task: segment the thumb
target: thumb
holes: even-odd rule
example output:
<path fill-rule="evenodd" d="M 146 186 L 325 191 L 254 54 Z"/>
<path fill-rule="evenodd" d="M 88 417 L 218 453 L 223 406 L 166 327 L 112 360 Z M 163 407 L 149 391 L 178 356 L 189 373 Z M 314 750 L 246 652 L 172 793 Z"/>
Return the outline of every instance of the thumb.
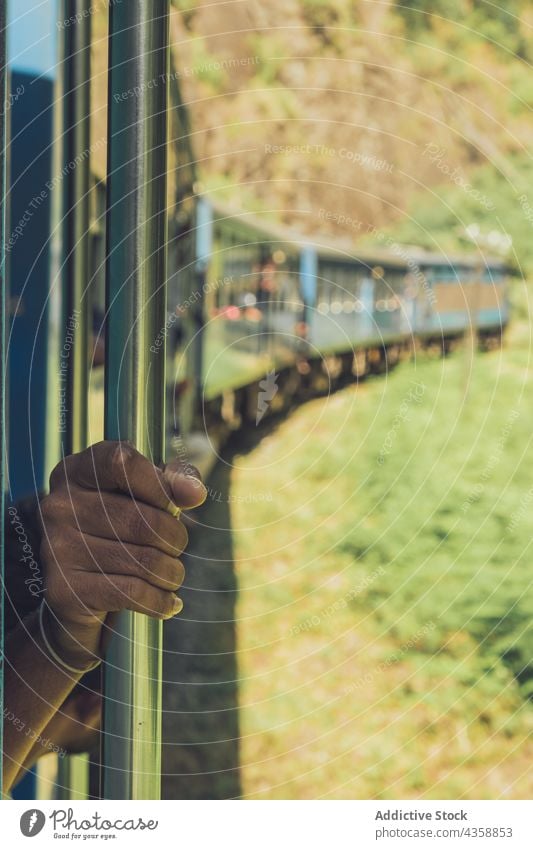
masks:
<path fill-rule="evenodd" d="M 171 489 L 173 503 L 182 509 L 190 509 L 199 506 L 204 503 L 207 497 L 207 490 L 202 482 L 200 474 L 198 470 L 190 464 L 179 461 L 174 461 L 164 466 L 163 473 L 165 479 Z"/>

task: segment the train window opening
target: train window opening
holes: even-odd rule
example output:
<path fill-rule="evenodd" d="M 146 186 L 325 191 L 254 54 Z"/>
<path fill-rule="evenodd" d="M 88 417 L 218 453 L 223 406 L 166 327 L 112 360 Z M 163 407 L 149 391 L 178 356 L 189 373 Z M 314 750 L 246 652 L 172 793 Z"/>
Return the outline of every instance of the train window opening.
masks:
<path fill-rule="evenodd" d="M 91 334 L 90 357 L 85 357 L 80 389 L 88 398 L 88 434 L 84 436 L 85 401 L 77 394 L 73 402 L 78 422 L 77 444 L 98 442 L 106 433 L 107 438 L 126 437 L 135 440 L 148 455 L 155 448 L 158 463 L 164 459 L 164 426 L 172 418 L 171 432 L 195 436 L 205 424 L 200 415 L 200 401 L 206 398 L 215 410 L 224 394 L 247 392 L 265 366 L 264 352 L 277 331 L 283 345 L 292 333 L 290 345 L 304 323 L 309 343 L 321 354 L 321 337 L 313 337 L 313 311 L 334 319 L 314 322 L 327 341 L 323 349 L 346 354 L 346 328 L 353 330 L 358 349 L 363 352 L 369 324 L 379 321 L 379 331 L 393 339 L 398 315 L 406 298 L 423 298 L 427 287 L 443 284 L 451 288 L 445 295 L 457 296 L 451 287 L 471 283 L 472 299 L 493 306 L 489 287 L 505 284 L 505 270 L 493 266 L 453 265 L 443 257 L 438 261 L 426 256 L 426 277 L 406 271 L 397 258 L 380 249 L 374 259 L 348 258 L 341 247 L 318 252 L 277 236 L 270 238 L 260 226 L 239 217 L 218 216 L 214 205 L 210 222 L 212 242 L 204 252 L 197 247 L 197 223 L 201 201 L 211 209 L 211 202 L 189 190 L 187 198 L 179 197 L 178 172 L 183 152 L 174 151 L 168 174 L 176 178 L 172 189 L 175 207 L 165 236 L 159 204 L 142 193 L 139 177 L 132 174 L 116 141 L 110 141 L 118 178 L 106 183 L 91 176 L 87 263 L 81 266 L 89 285 L 84 295 L 90 306 L 87 330 Z M 125 643 L 133 633 L 138 638 L 128 658 L 114 647 L 106 669 L 106 735 L 104 763 L 105 794 L 157 798 L 161 771 L 158 760 L 160 704 L 158 667 L 160 652 L 159 628 L 139 629 L 128 615 L 122 622 L 120 631 Z M 113 47 L 135 57 L 128 71 L 135 73 L 139 99 L 110 98 L 109 117 L 120 122 L 130 115 L 121 130 L 130 135 L 135 106 L 149 109 L 145 119 L 163 141 L 164 125 L 156 119 L 167 111 L 161 99 L 163 88 L 147 84 L 153 77 L 167 78 L 161 61 L 168 45 L 158 23 L 168 11 L 160 0 L 112 5 L 123 26 L 115 27 Z M 116 265 L 112 247 L 122 242 L 117 233 L 130 245 L 132 236 L 113 208 L 112 196 L 127 217 L 130 209 L 124 199 L 129 189 L 146 214 L 137 220 L 158 219 L 158 236 L 148 233 L 139 252 L 151 269 L 148 245 L 160 254 L 161 266 L 140 285 L 139 268 L 131 262 L 131 250 Z M 220 350 L 236 356 L 222 376 L 223 389 L 217 386 L 207 395 L 205 375 Z M 162 196 L 166 189 L 160 182 L 163 161 L 144 150 L 139 164 L 147 186 L 152 168 Z M 147 685 L 149 712 L 131 698 L 131 683 L 139 671 L 157 686 Z M 138 34 L 154 25 L 151 35 L 162 40 L 145 68 L 138 60 L 143 43 Z M 128 265 L 138 301 L 117 289 L 112 269 L 123 273 Z M 130 380 L 122 386 L 119 411 L 113 411 L 111 397 L 122 379 L 118 365 L 126 350 Z M 147 357 L 140 351 L 139 338 L 161 340 L 162 356 Z M 128 332 L 137 326 L 140 304 L 147 307 L 135 352 Z M 296 357 L 276 360 L 273 344 L 267 351 L 273 365 L 298 367 Z M 115 92 L 125 91 L 120 61 L 113 69 Z M 124 315 L 106 303 L 106 269 L 108 300 L 113 292 L 121 299 Z M 132 716 L 152 726 L 146 739 L 141 735 Z M 120 685 L 113 686 L 115 657 L 121 657 Z M 150 414 L 149 428 L 132 413 L 133 408 Z M 306 249 L 314 258 L 310 272 L 302 262 Z M 167 289 L 165 303 L 158 295 L 157 280 Z M 141 380 L 152 367 L 153 388 Z M 45 440 L 58 423 L 47 419 Z M 192 387 L 187 403 L 180 394 L 185 386 Z M 168 277 L 160 273 L 168 250 Z M 134 18 L 133 8 L 143 10 L 143 21 Z M 507 317 L 501 312 L 497 320 L 501 329 Z M 106 351 L 104 339 L 107 330 L 111 349 Z M 351 320 L 335 321 L 343 314 L 352 316 Z M 124 717 L 117 705 L 128 705 Z M 165 366 L 171 379 L 165 384 Z M 163 364 L 165 348 L 170 359 Z M 432 328 L 429 321 L 419 329 Z M 365 312 L 365 319 L 352 317 Z"/>

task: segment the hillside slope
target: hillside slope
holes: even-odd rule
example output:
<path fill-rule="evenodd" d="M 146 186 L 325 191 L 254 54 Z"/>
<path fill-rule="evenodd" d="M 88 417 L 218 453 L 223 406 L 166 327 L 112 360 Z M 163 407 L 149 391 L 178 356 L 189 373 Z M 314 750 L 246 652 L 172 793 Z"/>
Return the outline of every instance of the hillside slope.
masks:
<path fill-rule="evenodd" d="M 481 244 L 500 247 L 495 232 L 511 230 L 518 253 L 517 262 L 531 260 L 527 199 L 519 201 L 530 181 L 529 152 L 533 139 L 531 74 L 533 11 L 527 0 L 511 0 L 503 9 L 492 3 L 452 0 L 408 2 L 340 0 L 176 0 L 172 21 L 173 57 L 195 132 L 193 138 L 204 185 L 246 208 L 254 208 L 309 233 L 331 233 L 359 243 L 390 225 L 405 240 L 444 248 L 468 245 L 465 228 L 478 224 Z M 105 64 L 104 39 L 96 49 L 96 65 L 101 73 Z M 105 96 L 104 86 L 95 86 L 96 100 Z M 96 26 L 103 33 L 103 12 Z M 96 110 L 102 120 L 101 101 Z"/>
<path fill-rule="evenodd" d="M 232 487 L 236 571 L 239 587 L 237 618 L 244 795 L 257 798 L 521 798 L 531 792 L 530 748 L 531 704 L 520 700 L 533 692 L 531 608 L 533 601 L 529 564 L 530 537 L 527 516 L 531 490 L 527 470 L 532 448 L 525 402 L 532 380 L 528 350 L 517 348 L 477 358 L 471 373 L 469 393 L 464 401 L 464 357 L 406 365 L 390 375 L 304 406 L 250 454 L 236 460 Z M 261 489 L 272 497 L 267 503 L 249 497 L 258 491 L 258 469 Z"/>

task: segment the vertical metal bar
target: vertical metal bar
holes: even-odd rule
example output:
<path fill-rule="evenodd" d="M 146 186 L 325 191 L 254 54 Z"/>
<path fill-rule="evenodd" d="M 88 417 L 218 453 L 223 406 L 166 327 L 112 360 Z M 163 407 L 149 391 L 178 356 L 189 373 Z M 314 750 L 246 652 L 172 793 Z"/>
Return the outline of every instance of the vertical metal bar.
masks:
<path fill-rule="evenodd" d="M 110 6 L 109 107 L 109 131 L 106 292 L 107 300 L 105 429 L 106 439 L 129 439 L 157 465 L 164 457 L 165 354 L 154 347 L 154 340 L 166 321 L 166 199 L 169 33 L 169 0 L 131 0 Z M 107 654 L 104 672 L 103 792 L 105 799 L 155 799 L 160 797 L 162 632 L 161 623 L 143 615 L 123 612 L 113 626 L 113 634 Z"/>
<path fill-rule="evenodd" d="M 57 284 L 58 258 L 58 198 L 62 179 L 56 155 L 58 132 L 56 121 L 58 110 L 57 85 L 59 68 L 57 51 L 58 39 L 58 0 L 19 0 L 7 4 L 8 26 L 8 62 L 11 97 L 9 105 L 9 231 L 5 237 L 10 295 L 13 311 L 9 323 L 8 364 L 9 386 L 7 416 L 13 424 L 9 436 L 9 497 L 15 501 L 46 489 L 50 467 L 56 464 L 59 447 L 58 428 L 58 400 L 59 322 L 60 292 Z"/>
<path fill-rule="evenodd" d="M 61 364 L 66 413 L 65 429 L 62 442 L 65 455 L 86 448 L 87 432 L 88 350 L 89 299 L 87 288 L 89 277 L 90 158 L 90 78 L 91 10 L 89 0 L 63 0 L 64 21 L 71 21 L 63 30 L 63 174 L 63 242 L 62 285 L 64 302 L 63 323 L 66 344 L 61 354 Z"/>
<path fill-rule="evenodd" d="M 59 446 L 58 429 L 58 384 L 60 291 L 57 284 L 58 260 L 58 198 L 61 179 L 56 153 L 59 134 L 56 122 L 58 115 L 58 0 L 21 0 L 6 3 L 2 7 L 7 5 L 8 79 L 9 84 L 7 133 L 8 185 L 8 228 L 5 241 L 9 303 L 7 351 L 7 380 L 8 458 L 6 472 L 9 498 L 14 501 L 45 491 L 51 467 L 57 463 Z M 12 792 L 13 797 L 32 800 L 37 792 L 35 768 Z"/>
<path fill-rule="evenodd" d="M 89 0 L 63 0 L 61 7 L 62 20 L 71 22 L 63 27 L 62 62 L 63 79 L 62 102 L 62 171 L 64 175 L 62 205 L 62 317 L 63 345 L 60 355 L 60 397 L 62 401 L 61 454 L 65 455 L 81 451 L 87 446 L 88 377 L 89 373 L 89 299 L 88 285 L 89 275 L 90 163 L 90 86 L 91 10 Z M 81 755 L 58 759 L 57 799 L 81 799 L 88 782 L 88 760 Z"/>
<path fill-rule="evenodd" d="M 316 249 L 310 246 L 306 246 L 302 248 L 300 258 L 300 285 L 302 297 L 304 304 L 304 320 L 310 328 L 314 313 L 316 308 L 317 290 L 318 258 Z"/>
<path fill-rule="evenodd" d="M 5 229 L 6 205 L 6 132 L 7 80 L 6 27 L 6 0 L 0 0 L 0 276 L 1 280 L 0 307 L 0 430 L 1 437 L 0 478 L 1 489 L 0 498 L 0 706 L 2 721 L 0 721 L 0 753 L 3 753 L 3 715 L 4 649 L 4 495 L 6 487 L 5 465 L 6 461 L 6 439 L 5 396 L 6 374 L 5 344 L 6 322 Z M 0 761 L 0 798 L 3 798 L 3 781 L 2 764 Z"/>
<path fill-rule="evenodd" d="M 75 801 L 82 801 L 87 800 L 89 793 L 89 758 L 88 754 L 76 754 L 58 758 L 58 764 L 56 784 L 57 792 L 54 798 L 58 800 Z"/>

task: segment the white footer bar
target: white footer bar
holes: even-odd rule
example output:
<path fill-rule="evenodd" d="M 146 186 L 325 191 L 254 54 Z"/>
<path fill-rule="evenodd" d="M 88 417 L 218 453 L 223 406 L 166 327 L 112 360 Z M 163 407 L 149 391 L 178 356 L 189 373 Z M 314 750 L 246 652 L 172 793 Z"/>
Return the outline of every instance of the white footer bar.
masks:
<path fill-rule="evenodd" d="M 38 802 L 34 808 L 27 802 L 4 801 L 1 806 L 2 845 L 8 847 L 29 846 L 42 847 L 67 845 L 189 847 L 201 849 L 352 849 L 371 847 L 407 847 L 411 849 L 436 849 L 452 846 L 461 849 L 492 847 L 508 847 L 514 849 L 533 849 L 533 801 L 420 802 L 328 801 L 254 801 L 72 802 Z"/>

